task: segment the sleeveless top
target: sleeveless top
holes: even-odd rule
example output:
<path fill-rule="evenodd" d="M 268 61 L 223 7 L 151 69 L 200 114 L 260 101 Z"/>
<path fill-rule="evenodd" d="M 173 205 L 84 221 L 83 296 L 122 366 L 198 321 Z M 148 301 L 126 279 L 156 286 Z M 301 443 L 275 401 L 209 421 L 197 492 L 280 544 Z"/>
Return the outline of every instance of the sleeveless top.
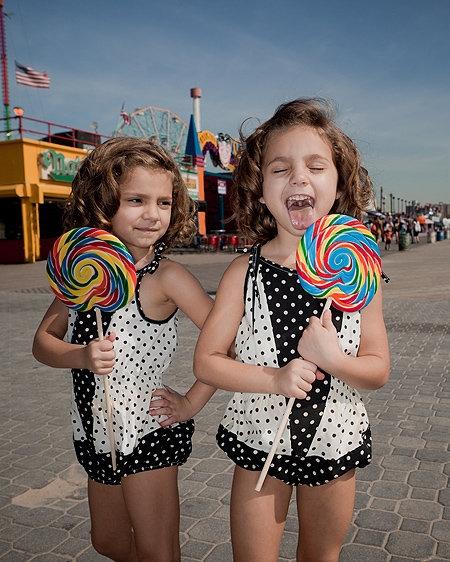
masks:
<path fill-rule="evenodd" d="M 156 251 L 154 260 L 138 272 L 138 281 L 134 297 L 127 306 L 113 313 L 102 313 L 103 330 L 105 334 L 114 331 L 117 337 L 114 346 L 116 356 L 114 369 L 107 378 L 111 402 L 117 463 L 116 475 L 112 471 L 109 440 L 107 434 L 106 402 L 103 385 L 103 376 L 98 376 L 87 370 L 73 369 L 72 418 L 74 444 L 78 459 L 91 478 L 102 483 L 119 483 L 122 476 L 144 470 L 182 464 L 190 454 L 191 448 L 190 438 L 193 431 L 193 421 L 175 425 L 169 428 L 161 428 L 157 419 L 149 414 L 150 401 L 153 390 L 163 387 L 163 375 L 170 364 L 177 345 L 177 310 L 164 320 L 160 321 L 146 317 L 140 304 L 139 293 L 142 280 L 146 274 L 152 274 L 157 270 L 162 255 Z M 95 311 L 77 312 L 69 310 L 68 342 L 85 345 L 98 336 Z"/>
<path fill-rule="evenodd" d="M 270 468 L 269 475 L 274 476 L 291 485 L 318 485 L 323 484 L 357 466 L 362 467 L 368 464 L 371 458 L 371 437 L 367 414 L 359 393 L 344 382 L 327 373 L 323 381 L 316 380 L 306 398 L 295 402 L 287 425 Z M 297 347 L 303 331 L 307 327 L 310 315 L 320 317 L 326 299 L 313 298 L 301 286 L 296 272 L 260 256 L 258 246 L 252 250 L 245 284 L 245 309 L 235 341 L 236 360 L 250 364 L 280 368 L 299 356 Z M 261 470 L 274 438 L 288 401 L 284 396 L 271 394 L 235 393 L 228 405 L 217 435 L 218 444 L 237 465 L 250 470 Z M 354 356 L 358 353 L 360 335 L 360 313 L 344 313 L 331 306 L 332 318 L 338 333 L 338 341 L 344 353 Z"/>

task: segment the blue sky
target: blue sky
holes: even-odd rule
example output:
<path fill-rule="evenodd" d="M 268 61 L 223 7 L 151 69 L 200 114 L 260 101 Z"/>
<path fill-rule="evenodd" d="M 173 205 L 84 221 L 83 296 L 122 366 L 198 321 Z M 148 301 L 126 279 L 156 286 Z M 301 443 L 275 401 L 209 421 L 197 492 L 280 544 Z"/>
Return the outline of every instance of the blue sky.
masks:
<path fill-rule="evenodd" d="M 448 31 L 450 4 L 449 0 L 346 0 L 284 1 L 248 0 L 217 2 L 194 0 L 188 2 L 151 0 L 80 0 L 5 0 L 8 48 L 11 104 L 24 107 L 28 115 L 89 130 L 93 121 L 98 121 L 100 133 L 110 134 L 116 126 L 123 101 L 128 110 L 148 105 L 169 108 L 188 121 L 191 110 L 190 87 L 202 87 L 202 126 L 214 132 L 227 132 L 236 137 L 240 122 L 251 115 L 263 119 L 271 115 L 278 104 L 295 97 L 318 96 L 332 99 L 337 107 L 338 123 L 357 143 L 376 186 L 407 200 L 450 202 L 450 35 Z M 13 60 L 50 73 L 53 87 L 46 92 L 14 84 Z"/>

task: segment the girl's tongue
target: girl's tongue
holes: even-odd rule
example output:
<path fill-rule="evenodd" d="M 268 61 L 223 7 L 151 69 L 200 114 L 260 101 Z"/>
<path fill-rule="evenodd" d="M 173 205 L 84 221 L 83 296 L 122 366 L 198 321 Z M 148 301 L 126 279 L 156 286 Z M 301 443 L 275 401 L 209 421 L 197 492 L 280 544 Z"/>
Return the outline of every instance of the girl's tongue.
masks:
<path fill-rule="evenodd" d="M 314 204 L 314 200 L 308 196 L 297 196 L 295 195 L 288 198 L 286 202 L 286 206 L 288 211 L 291 223 L 296 230 L 306 230 L 314 221 L 314 214 L 313 210 Z"/>

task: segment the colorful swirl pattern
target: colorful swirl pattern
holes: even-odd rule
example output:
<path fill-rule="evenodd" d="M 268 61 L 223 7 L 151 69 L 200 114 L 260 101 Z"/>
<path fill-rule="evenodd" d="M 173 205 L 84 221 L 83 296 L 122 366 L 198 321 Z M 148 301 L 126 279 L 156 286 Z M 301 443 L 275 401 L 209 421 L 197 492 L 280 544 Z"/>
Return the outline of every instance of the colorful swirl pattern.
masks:
<path fill-rule="evenodd" d="M 319 298 L 331 298 L 335 307 L 345 312 L 354 312 L 368 305 L 376 293 L 381 280 L 381 260 L 378 246 L 374 237 L 364 225 L 353 217 L 333 213 L 318 220 L 308 228 L 299 243 L 296 259 L 297 270 L 302 287 L 313 296 Z"/>
<path fill-rule="evenodd" d="M 136 285 L 136 272 L 132 256 L 122 242 L 109 232 L 94 228 L 84 227 L 74 229 L 64 234 L 57 239 L 47 259 L 47 274 L 50 286 L 57 298 L 67 306 L 79 311 L 85 311 L 97 307 L 103 311 L 112 312 L 126 305 L 133 297 Z"/>

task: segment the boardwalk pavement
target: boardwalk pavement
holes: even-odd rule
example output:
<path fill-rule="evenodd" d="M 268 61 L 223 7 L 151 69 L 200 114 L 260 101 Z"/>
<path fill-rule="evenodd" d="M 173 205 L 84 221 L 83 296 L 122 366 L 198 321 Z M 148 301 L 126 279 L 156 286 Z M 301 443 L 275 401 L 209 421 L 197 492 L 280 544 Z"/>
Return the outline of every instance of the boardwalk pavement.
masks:
<path fill-rule="evenodd" d="M 341 555 L 341 562 L 414 562 L 450 560 L 450 490 L 447 483 L 450 473 L 450 389 L 449 384 L 450 354 L 450 240 L 432 245 L 423 244 L 404 252 L 391 251 L 384 257 L 384 269 L 393 281 L 384 288 L 384 306 L 392 353 L 392 374 L 389 383 L 382 389 L 365 394 L 374 434 L 374 462 L 358 473 L 355 515 Z M 51 298 L 46 289 L 41 264 L 0 267 L 0 286 L 2 321 L 0 332 L 0 351 L 2 362 L 0 411 L 0 561 L 65 561 L 92 562 L 106 560 L 93 551 L 89 543 L 89 523 L 84 472 L 78 466 L 72 449 L 68 413 L 70 382 L 67 374 L 36 363 L 30 355 L 30 342 L 37 324 Z M 215 445 L 215 432 L 229 396 L 226 392 L 218 392 L 197 417 L 193 455 L 180 471 L 181 513 L 181 534 L 183 561 L 231 562 L 228 523 L 228 508 L 233 467 Z M 191 358 L 197 332 L 185 319 L 181 319 L 180 347 L 168 376 L 168 385 L 184 390 L 192 379 Z M 230 260 L 229 256 L 184 256 L 174 258 L 186 263 L 210 291 L 215 290 L 218 279 Z M 289 512 L 280 560 L 292 560 L 295 555 L 297 526 L 294 502 Z"/>

